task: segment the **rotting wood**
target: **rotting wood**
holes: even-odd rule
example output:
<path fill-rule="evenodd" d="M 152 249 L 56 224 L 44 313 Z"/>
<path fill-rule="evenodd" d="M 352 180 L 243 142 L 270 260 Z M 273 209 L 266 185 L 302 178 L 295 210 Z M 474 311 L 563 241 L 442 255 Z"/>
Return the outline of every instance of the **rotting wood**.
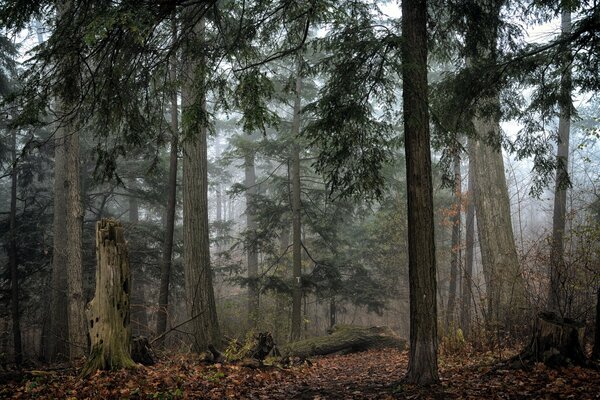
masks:
<path fill-rule="evenodd" d="M 96 252 L 97 260 L 95 297 L 87 306 L 86 312 L 89 335 L 91 343 L 91 353 L 82 371 L 82 376 L 86 376 L 99 369 L 108 370 L 133 367 L 136 365 L 131 356 L 130 295 L 130 273 L 127 243 L 124 238 L 122 225 L 114 219 L 103 219 L 96 224 Z"/>
<path fill-rule="evenodd" d="M 343 325 L 336 325 L 327 336 L 317 337 L 307 339 L 287 344 L 280 349 L 282 355 L 286 356 L 307 357 L 342 352 L 346 353 L 362 351 L 374 348 L 384 348 L 388 347 L 401 349 L 402 350 L 406 348 L 406 340 L 401 338 L 390 328 L 386 326 L 363 327 L 359 326 Z"/>
<path fill-rule="evenodd" d="M 536 362 L 542 362 L 550 367 L 555 367 L 571 365 L 588 366 L 589 362 L 585 355 L 582 344 L 585 328 L 584 323 L 567 318 L 562 318 L 551 312 L 543 312 L 538 314 L 532 339 L 529 345 L 518 355 L 510 360 L 509 364 L 514 367 L 524 366 Z"/>

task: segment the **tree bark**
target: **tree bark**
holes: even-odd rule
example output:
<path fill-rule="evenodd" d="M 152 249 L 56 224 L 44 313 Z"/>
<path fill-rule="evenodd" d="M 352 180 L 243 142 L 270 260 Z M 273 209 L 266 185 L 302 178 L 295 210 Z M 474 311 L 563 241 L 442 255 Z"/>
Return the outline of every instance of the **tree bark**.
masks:
<path fill-rule="evenodd" d="M 301 201 L 300 192 L 301 188 L 300 175 L 300 148 L 297 142 L 300 129 L 301 95 L 302 85 L 302 80 L 300 76 L 301 60 L 301 56 L 298 56 L 296 71 L 295 93 L 292 126 L 292 141 L 291 159 L 292 219 L 292 242 L 293 252 L 292 256 L 293 266 L 293 281 L 292 304 L 291 330 L 290 335 L 291 342 L 300 339 L 302 330 L 302 271 L 301 248 Z"/>
<path fill-rule="evenodd" d="M 468 191 L 469 195 L 466 216 L 465 251 L 465 266 L 462 278 L 461 322 L 461 327 L 466 338 L 470 333 L 472 294 L 472 278 L 474 257 L 475 231 L 475 205 L 474 200 L 476 188 L 474 182 L 475 158 L 469 155 L 469 160 Z M 468 147 L 471 148 L 472 139 L 469 139 L 469 143 Z M 468 153 L 472 154 L 471 149 Z"/>
<path fill-rule="evenodd" d="M 571 102 L 571 83 L 570 60 L 566 59 L 564 63 L 564 70 L 561 80 L 560 95 L 560 111 L 556 158 L 557 164 L 553 216 L 553 225 L 550 264 L 550 281 L 547 308 L 564 316 L 567 312 L 566 296 L 560 282 L 564 281 L 566 270 L 564 259 L 564 239 L 567 196 L 568 175 L 569 142 L 570 134 Z M 571 12 L 564 0 L 562 5 L 561 32 L 563 36 L 569 35 L 571 31 Z"/>
<path fill-rule="evenodd" d="M 80 172 L 79 127 L 69 124 L 69 128 L 65 138 L 65 149 L 67 165 L 64 184 L 66 191 L 66 235 L 68 244 L 66 248 L 68 300 L 68 321 L 70 352 L 70 360 L 83 356 L 87 347 L 87 340 L 85 334 L 85 325 L 83 287 L 82 244 L 82 235 L 83 213 L 80 192 Z"/>
<path fill-rule="evenodd" d="M 176 86 L 177 82 L 177 56 L 175 52 L 171 60 L 170 71 L 170 80 L 173 85 L 171 96 L 171 111 L 170 109 L 171 122 L 170 126 L 171 130 L 170 155 L 167 193 L 166 220 L 165 233 L 161 263 L 161 269 L 159 295 L 159 308 L 157 316 L 157 338 L 166 331 L 167 324 L 169 297 L 169 291 L 171 272 L 174 235 L 176 203 L 177 183 L 178 149 L 179 129 L 178 106 L 177 90 Z M 172 26 L 173 43 L 177 38 L 177 24 L 174 15 Z M 158 347 L 164 345 L 164 335 L 157 342 Z"/>
<path fill-rule="evenodd" d="M 510 330 L 514 322 L 519 320 L 526 302 L 525 283 L 521 274 L 512 227 L 508 190 L 505 176 L 501 144 L 499 92 L 481 97 L 476 101 L 475 112 L 472 121 L 476 137 L 471 148 L 476 167 L 474 171 L 475 187 L 475 205 L 477 212 L 477 224 L 483 269 L 486 282 L 488 306 L 487 311 L 487 323 L 505 327 Z M 467 34 L 467 42 L 471 44 L 468 64 L 476 66 L 495 63 L 499 14 L 503 2 L 496 0 L 481 0 L 478 5 L 480 17 L 470 16 L 469 26 L 471 30 Z"/>
<path fill-rule="evenodd" d="M 571 365 L 587 366 L 588 362 L 583 349 L 583 338 L 586 324 L 566 318 L 561 318 L 557 314 L 549 312 L 539 313 L 537 319 L 533 337 L 528 347 L 520 354 L 512 360 L 515 365 L 531 362 L 542 362 L 551 367 L 555 367 Z"/>
<path fill-rule="evenodd" d="M 80 101 L 80 89 L 79 85 L 80 67 L 78 55 L 74 49 L 64 55 L 61 74 L 63 79 L 63 84 L 58 95 L 60 114 L 60 123 L 59 130 L 64 130 L 60 134 L 64 139 L 65 169 L 63 185 L 65 191 L 66 259 L 69 348 L 69 357 L 71 361 L 84 355 L 87 347 L 85 315 L 84 311 L 85 301 L 83 295 L 82 246 L 82 227 L 84 214 L 81 202 L 80 161 L 80 147 L 79 138 L 81 127 L 81 121 L 77 113 L 77 107 Z M 58 18 L 79 18 L 78 14 L 71 0 L 64 0 L 58 6 Z"/>
<path fill-rule="evenodd" d="M 461 262 L 461 209 L 462 205 L 461 186 L 461 161 L 459 152 L 456 150 L 454 156 L 454 190 L 455 200 L 453 209 L 451 245 L 451 256 L 450 275 L 449 290 L 446 317 L 446 330 L 448 331 L 450 327 L 455 321 L 455 309 L 458 275 Z"/>
<path fill-rule="evenodd" d="M 596 314 L 595 319 L 595 329 L 594 344 L 591 356 L 592 360 L 600 360 L 600 287 L 598 287 L 597 292 Z"/>
<path fill-rule="evenodd" d="M 8 252 L 9 260 L 9 269 L 11 293 L 11 311 L 14 357 L 15 365 L 20 366 L 23 360 L 20 319 L 19 294 L 18 254 L 17 237 L 17 222 L 16 218 L 17 208 L 17 189 L 18 181 L 17 158 L 17 149 L 16 130 L 13 129 L 11 135 L 12 146 L 11 150 L 12 158 L 11 185 L 10 210 L 9 223 L 10 236 Z"/>
<path fill-rule="evenodd" d="M 184 65 L 189 66 L 183 78 L 183 89 L 182 98 L 184 114 L 190 120 L 183 125 L 183 194 L 183 223 L 185 287 L 188 310 L 191 317 L 197 317 L 190 322 L 192 335 L 192 347 L 195 352 L 205 351 L 211 343 L 215 346 L 221 342 L 214 295 L 210 257 L 208 211 L 207 140 L 207 121 L 204 76 L 204 61 L 202 56 L 198 56 L 197 41 L 203 38 L 205 29 L 203 20 L 194 26 L 184 48 Z M 188 25 L 193 17 L 193 10 L 189 10 L 185 18 Z"/>
<path fill-rule="evenodd" d="M 110 219 L 103 219 L 96 224 L 96 255 L 97 259 L 96 274 L 96 287 L 94 299 L 89 303 L 86 312 L 91 343 L 91 354 L 82 371 L 82 376 L 87 376 L 99 369 L 108 370 L 134 367 L 135 364 L 131 358 L 130 291 L 131 279 L 127 244 L 124 238 L 122 225 L 117 221 Z"/>
<path fill-rule="evenodd" d="M 437 331 L 436 270 L 434 230 L 433 199 L 428 106 L 427 61 L 427 0 L 404 0 L 402 4 L 402 56 L 403 106 L 408 206 L 408 230 L 410 234 L 408 238 L 410 305 L 410 346 L 408 371 L 406 377 L 407 382 L 423 385 L 438 382 L 437 350 L 438 346 Z"/>
<path fill-rule="evenodd" d="M 143 269 L 143 264 L 134 262 L 135 268 L 131 268 L 131 301 L 130 305 L 131 311 L 131 322 L 133 334 L 140 336 L 148 335 L 149 328 L 148 325 L 148 318 L 146 310 L 145 281 L 145 275 Z M 133 192 L 129 199 L 128 221 L 130 225 L 131 229 L 135 229 L 139 221 L 139 203 Z M 135 252 L 132 252 L 132 260 L 139 260 L 140 258 L 135 256 Z M 132 187 L 135 188 L 135 183 L 132 182 Z"/>
<path fill-rule="evenodd" d="M 246 244 L 248 276 L 249 281 L 248 288 L 248 323 L 250 327 L 256 328 L 259 316 L 259 303 L 258 270 L 257 231 L 257 225 L 255 216 L 256 212 L 255 204 L 254 204 L 257 191 L 256 188 L 256 178 L 254 162 L 254 149 L 248 148 L 245 157 L 245 182 L 246 190 L 245 194 L 246 200 L 246 218 L 247 240 Z M 253 142 L 250 142 L 250 148 Z"/>

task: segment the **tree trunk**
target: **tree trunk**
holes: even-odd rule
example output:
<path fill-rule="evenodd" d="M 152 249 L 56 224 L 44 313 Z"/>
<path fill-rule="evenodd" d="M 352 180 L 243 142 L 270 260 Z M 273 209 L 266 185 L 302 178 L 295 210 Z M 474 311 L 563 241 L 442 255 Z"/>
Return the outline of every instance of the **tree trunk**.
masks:
<path fill-rule="evenodd" d="M 131 282 L 127 244 L 124 238 L 122 225 L 117 221 L 110 219 L 103 219 L 96 224 L 96 255 L 97 259 L 95 296 L 86 309 L 86 313 L 91 344 L 91 354 L 82 371 L 82 376 L 87 376 L 99 369 L 108 370 L 134 367 L 135 364 L 131 358 L 130 287 Z"/>
<path fill-rule="evenodd" d="M 254 162 L 254 149 L 248 148 L 245 157 L 246 215 L 247 241 L 246 245 L 247 257 L 248 277 L 249 281 L 248 288 L 248 323 L 251 328 L 256 328 L 259 316 L 259 303 L 258 270 L 257 231 L 257 225 L 255 216 L 256 210 L 254 203 L 257 191 L 256 188 L 256 178 Z M 248 144 L 252 147 L 252 141 Z"/>
<path fill-rule="evenodd" d="M 568 177 L 568 165 L 571 109 L 572 105 L 571 98 L 571 85 L 570 60 L 566 59 L 564 63 L 564 70 L 561 80 L 560 116 L 559 121 L 557 151 L 556 159 L 557 163 L 554 202 L 552 239 L 550 263 L 550 280 L 547 309 L 565 316 L 567 312 L 566 296 L 560 284 L 564 281 L 566 270 L 564 260 L 564 239 L 567 195 Z M 561 32 L 563 36 L 569 35 L 571 31 L 571 14 L 566 1 L 562 1 L 562 11 Z"/>
<path fill-rule="evenodd" d="M 301 98 L 302 80 L 300 76 L 301 62 L 301 57 L 298 56 L 296 71 L 295 96 L 294 103 L 292 127 L 291 171 L 292 191 L 292 214 L 293 272 L 292 311 L 290 339 L 293 341 L 300 339 L 302 330 L 302 275 L 301 252 L 301 229 L 300 164 L 300 148 L 297 142 L 300 129 Z"/>
<path fill-rule="evenodd" d="M 347 353 L 367 350 L 373 348 L 396 348 L 402 350 L 406 349 L 406 340 L 402 339 L 388 327 L 366 327 L 342 325 L 333 327 L 328 336 L 316 337 L 290 343 L 281 348 L 281 352 L 283 356 L 308 357 L 343 352 Z"/>
<path fill-rule="evenodd" d="M 472 293 L 472 278 L 474 257 L 475 231 L 475 212 L 474 193 L 476 189 L 474 183 L 475 157 L 469 156 L 469 161 L 468 190 L 469 196 L 466 215 L 465 253 L 465 266 L 462 279 L 461 321 L 461 327 L 465 336 L 470 335 Z M 472 139 L 469 139 L 469 148 L 471 147 Z"/>
<path fill-rule="evenodd" d="M 141 336 L 148 335 L 148 318 L 146 310 L 145 282 L 145 275 L 143 269 L 143 265 L 135 260 L 142 260 L 133 251 L 131 259 L 135 261 L 131 270 L 131 301 L 130 305 L 131 311 L 131 316 L 132 334 Z M 134 192 L 129 198 L 128 221 L 132 230 L 135 229 L 139 221 L 139 205 L 138 200 L 135 196 Z M 131 187 L 134 187 L 133 182 Z"/>
<path fill-rule="evenodd" d="M 65 168 L 64 181 L 66 217 L 66 260 L 69 348 L 69 357 L 71 361 L 84 355 L 87 348 L 85 314 L 84 310 L 82 258 L 82 227 L 84 214 L 81 202 L 80 163 L 80 150 L 79 137 L 81 129 L 81 122 L 77 112 L 77 107 L 80 101 L 80 89 L 79 84 L 80 66 L 77 52 L 67 52 L 61 65 L 63 82 L 58 94 L 60 114 L 60 125 L 58 129 L 64 130 L 60 134 L 64 139 Z M 78 12 L 73 9 L 74 5 L 71 0 L 63 0 L 58 6 L 58 18 L 79 18 Z"/>
<path fill-rule="evenodd" d="M 53 252 L 51 282 L 51 301 L 49 334 L 47 340 L 46 359 L 50 362 L 68 358 L 68 324 L 66 250 L 67 245 L 66 236 L 66 200 L 64 183 L 65 179 L 66 167 L 64 140 L 64 130 L 58 128 L 55 139 L 53 213 Z"/>
<path fill-rule="evenodd" d="M 597 294 L 596 314 L 595 321 L 595 329 L 594 344 L 592 352 L 592 357 L 591 355 L 592 360 L 600 360 L 600 287 L 598 287 Z"/>
<path fill-rule="evenodd" d="M 586 366 L 588 363 L 582 345 L 585 328 L 585 324 L 567 318 L 563 319 L 554 313 L 547 312 L 538 314 L 533 337 L 528 347 L 520 354 L 511 361 L 516 366 L 530 362 L 542 362 L 551 367 L 555 367 L 573 365 Z"/>
<path fill-rule="evenodd" d="M 455 201 L 453 209 L 451 247 L 451 256 L 450 275 L 449 290 L 446 317 L 446 331 L 449 330 L 451 323 L 454 324 L 455 320 L 455 308 L 458 276 L 458 272 L 460 268 L 461 260 L 461 245 L 460 241 L 461 237 L 461 203 L 462 199 L 461 194 L 461 161 L 459 152 L 456 149 L 454 156 L 454 174 L 455 184 L 454 189 Z"/>
<path fill-rule="evenodd" d="M 8 252 L 9 260 L 9 271 L 11 286 L 11 314 L 13 339 L 14 359 L 17 366 L 21 366 L 23 359 L 20 320 L 19 293 L 19 283 L 17 245 L 17 223 L 16 219 L 17 207 L 17 186 L 18 182 L 17 157 L 17 149 L 16 130 L 13 129 L 11 134 L 12 140 L 12 146 L 11 150 L 12 156 L 11 187 L 10 210 L 9 222 L 10 236 Z"/>
<path fill-rule="evenodd" d="M 179 127 L 177 89 L 173 87 L 171 95 L 171 135 L 169 169 L 167 193 L 166 222 L 162 256 L 159 295 L 159 308 L 157 316 L 157 337 L 161 335 L 166 331 L 167 324 L 169 297 L 169 291 L 172 261 L 176 203 L 177 183 L 178 147 Z M 170 80 L 174 86 L 177 82 L 177 57 L 175 52 L 171 60 L 170 73 Z M 177 38 L 177 26 L 175 18 L 173 18 L 172 31 L 174 43 Z M 157 342 L 158 347 L 164 345 L 164 335 Z"/>
<path fill-rule="evenodd" d="M 521 273 L 515 245 L 511 219 L 510 204 L 501 149 L 501 142 L 499 92 L 477 99 L 475 112 L 472 122 L 476 136 L 472 149 L 476 167 L 474 171 L 475 187 L 475 204 L 477 212 L 477 224 L 483 269 L 486 282 L 488 304 L 487 315 L 488 323 L 511 329 L 512 324 L 520 319 L 526 302 L 525 283 Z M 466 41 L 471 44 L 468 64 L 477 66 L 494 64 L 496 58 L 497 36 L 500 10 L 503 2 L 498 0 L 482 0 L 478 4 L 480 17 L 472 17 L 468 24 L 472 29 L 468 32 Z"/>
<path fill-rule="evenodd" d="M 335 296 L 332 296 L 330 300 L 329 309 L 329 323 L 330 329 L 334 327 L 336 325 L 337 309 L 336 305 Z"/>
<path fill-rule="evenodd" d="M 83 213 L 80 194 L 80 181 L 79 128 L 71 125 L 69 130 L 65 137 L 65 149 L 67 165 L 65 176 L 66 202 L 66 231 L 67 242 L 66 253 L 67 267 L 68 311 L 68 319 L 70 354 L 70 360 L 83 356 L 87 347 L 87 340 L 85 334 L 85 325 L 83 287 L 82 244 L 82 235 Z"/>
<path fill-rule="evenodd" d="M 197 44 L 189 40 L 184 48 L 184 65 L 188 66 L 186 73 L 183 77 L 183 89 L 182 98 L 184 115 L 189 117 L 187 122 L 183 126 L 183 135 L 185 139 L 183 143 L 183 225 L 185 286 L 188 310 L 191 318 L 192 346 L 194 352 L 206 351 L 209 344 L 218 345 L 221 341 L 213 288 L 210 255 L 208 213 L 207 140 L 207 120 L 204 77 L 204 60 L 197 53 Z M 203 37 L 205 28 L 203 19 L 192 28 L 192 37 Z M 193 10 L 189 10 L 186 16 L 187 23 L 193 23 Z"/>
<path fill-rule="evenodd" d="M 408 206 L 408 239 L 410 303 L 410 341 L 409 364 L 406 379 L 409 383 L 428 384 L 438 382 L 437 347 L 436 263 L 435 254 L 432 175 L 431 166 L 428 102 L 427 64 L 427 2 L 423 0 L 404 0 L 402 4 L 402 56 L 403 106 Z"/>

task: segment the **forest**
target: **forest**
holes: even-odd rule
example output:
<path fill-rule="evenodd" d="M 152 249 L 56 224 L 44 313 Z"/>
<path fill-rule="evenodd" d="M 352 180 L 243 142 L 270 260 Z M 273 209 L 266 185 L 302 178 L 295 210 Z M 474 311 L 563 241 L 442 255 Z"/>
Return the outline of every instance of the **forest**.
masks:
<path fill-rule="evenodd" d="M 598 398 L 600 394 L 600 61 L 600 2 L 587 0 L 0 0 L 0 398 L 137 399 L 365 399 Z"/>

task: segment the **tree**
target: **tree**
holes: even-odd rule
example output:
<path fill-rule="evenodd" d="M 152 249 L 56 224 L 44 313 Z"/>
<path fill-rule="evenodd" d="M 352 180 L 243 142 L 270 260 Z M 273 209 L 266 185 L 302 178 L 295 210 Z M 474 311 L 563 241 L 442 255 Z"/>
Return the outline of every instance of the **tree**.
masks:
<path fill-rule="evenodd" d="M 406 378 L 408 382 L 424 385 L 438 382 L 437 351 L 437 311 L 436 288 L 436 269 L 434 235 L 433 198 L 429 129 L 427 66 L 427 0 L 404 0 L 402 4 L 402 67 L 404 131 L 406 159 L 408 206 L 408 244 L 409 266 L 410 308 L 410 340 L 409 363 Z"/>
<path fill-rule="evenodd" d="M 521 273 L 514 240 L 511 220 L 510 205 L 501 148 L 500 111 L 499 88 L 491 84 L 489 89 L 480 93 L 474 100 L 475 107 L 472 119 L 474 135 L 469 146 L 470 152 L 469 156 L 474 158 L 476 170 L 468 172 L 474 175 L 475 190 L 474 197 L 477 216 L 477 226 L 483 267 L 487 291 L 487 312 L 488 322 L 499 323 L 509 327 L 519 314 L 526 301 L 525 284 Z M 468 18 L 468 30 L 466 35 L 467 59 L 469 64 L 475 68 L 484 68 L 496 62 L 499 14 L 504 1 L 485 0 L 474 4 Z"/>
<path fill-rule="evenodd" d="M 244 171 L 245 175 L 244 186 L 245 184 L 247 239 L 246 249 L 247 253 L 248 285 L 248 318 L 249 326 L 253 328 L 257 327 L 259 315 L 259 307 L 258 264 L 257 225 L 256 218 L 256 197 L 257 193 L 255 163 L 255 151 L 252 147 L 252 138 L 249 147 L 246 152 L 244 158 Z"/>
<path fill-rule="evenodd" d="M 193 351 L 200 352 L 206 350 L 209 345 L 219 346 L 220 341 L 220 331 L 217 317 L 212 278 L 210 255 L 208 213 L 207 148 L 207 124 L 205 70 L 206 66 L 201 44 L 205 33 L 205 20 L 194 21 L 194 9 L 185 11 L 183 28 L 189 32 L 183 52 L 182 74 L 183 138 L 183 184 L 184 264 L 185 282 L 188 310 L 191 318 Z"/>
<path fill-rule="evenodd" d="M 80 75 L 78 52 L 74 50 L 65 54 L 60 66 L 64 84 L 61 91 L 58 95 L 62 119 L 59 128 L 64 131 L 59 135 L 64 138 L 65 169 L 64 180 L 66 215 L 65 219 L 67 244 L 66 248 L 69 350 L 69 356 L 71 360 L 83 356 L 87 348 L 84 308 L 85 300 L 83 296 L 82 237 L 83 211 L 81 202 L 80 181 L 80 158 L 79 137 L 82 126 L 79 115 L 76 111 L 80 98 L 80 89 L 78 81 L 71 77 Z M 66 1 L 60 4 L 58 12 L 59 16 L 57 29 L 63 29 L 73 19 L 77 19 L 79 15 L 73 2 Z M 76 37 L 75 41 L 81 40 L 80 36 Z"/>
<path fill-rule="evenodd" d="M 177 86 L 177 52 L 174 52 L 170 67 L 170 81 L 173 86 L 172 89 L 170 109 L 171 123 L 170 127 L 171 131 L 170 153 L 169 164 L 166 215 L 166 222 L 161 265 L 161 274 L 159 292 L 159 308 L 157 316 L 157 334 L 159 338 L 166 331 L 169 299 L 169 289 L 171 272 L 175 219 L 177 184 L 177 172 L 179 140 L 179 126 Z M 173 42 L 177 41 L 177 25 L 174 17 L 172 27 Z M 160 346 L 164 340 L 164 335 L 159 341 Z"/>
<path fill-rule="evenodd" d="M 566 299 L 564 299 L 564 291 L 561 287 L 561 281 L 565 272 L 564 251 L 564 239 L 567 202 L 567 187 L 569 183 L 568 172 L 569 148 L 570 124 L 572 103 L 571 98 L 571 78 L 570 57 L 563 61 L 563 70 L 560 85 L 560 109 L 557 145 L 555 190 L 550 263 L 550 281 L 547 308 L 551 311 L 563 314 L 566 310 Z M 571 32 L 571 13 L 568 2 L 562 1 L 561 32 L 562 36 L 568 36 Z"/>
<path fill-rule="evenodd" d="M 470 331 L 472 295 L 472 282 L 474 255 L 475 235 L 475 215 L 474 192 L 476 190 L 474 182 L 475 161 L 473 157 L 469 156 L 469 162 L 468 189 L 467 191 L 469 195 L 466 213 L 466 219 L 465 223 L 466 227 L 465 240 L 465 265 L 462 278 L 461 318 L 461 327 L 465 335 L 469 335 Z"/>
<path fill-rule="evenodd" d="M 292 233 L 292 245 L 293 249 L 292 260 L 293 281 L 292 302 L 292 316 L 290 338 L 293 341 L 300 339 L 301 333 L 302 316 L 301 312 L 302 290 L 302 265 L 301 254 L 302 250 L 301 225 L 301 199 L 300 192 L 301 188 L 300 175 L 300 149 L 296 139 L 300 131 L 301 94 L 302 86 L 301 70 L 302 62 L 302 57 L 298 55 L 296 67 L 295 91 L 292 126 L 292 146 L 290 155 L 291 171 L 291 179 Z"/>
<path fill-rule="evenodd" d="M 17 366 L 21 365 L 23 361 L 20 320 L 19 295 L 20 297 L 19 286 L 18 256 L 17 237 L 17 191 L 18 179 L 17 156 L 17 131 L 13 129 L 11 135 L 11 150 L 12 160 L 11 185 L 9 226 L 10 230 L 10 236 L 8 249 L 9 257 L 9 271 L 11 286 L 11 312 L 13 337 L 14 355 L 15 362 Z"/>
<path fill-rule="evenodd" d="M 446 330 L 450 327 L 451 322 L 455 321 L 454 313 L 457 294 L 458 277 L 461 263 L 461 252 L 460 248 L 461 244 L 460 232 L 461 222 L 462 192 L 461 185 L 461 160 L 459 150 L 455 149 L 453 157 L 454 169 L 454 192 L 455 200 L 452 209 L 452 216 L 451 220 L 452 228 L 451 257 L 450 273 L 449 290 L 446 317 Z"/>

